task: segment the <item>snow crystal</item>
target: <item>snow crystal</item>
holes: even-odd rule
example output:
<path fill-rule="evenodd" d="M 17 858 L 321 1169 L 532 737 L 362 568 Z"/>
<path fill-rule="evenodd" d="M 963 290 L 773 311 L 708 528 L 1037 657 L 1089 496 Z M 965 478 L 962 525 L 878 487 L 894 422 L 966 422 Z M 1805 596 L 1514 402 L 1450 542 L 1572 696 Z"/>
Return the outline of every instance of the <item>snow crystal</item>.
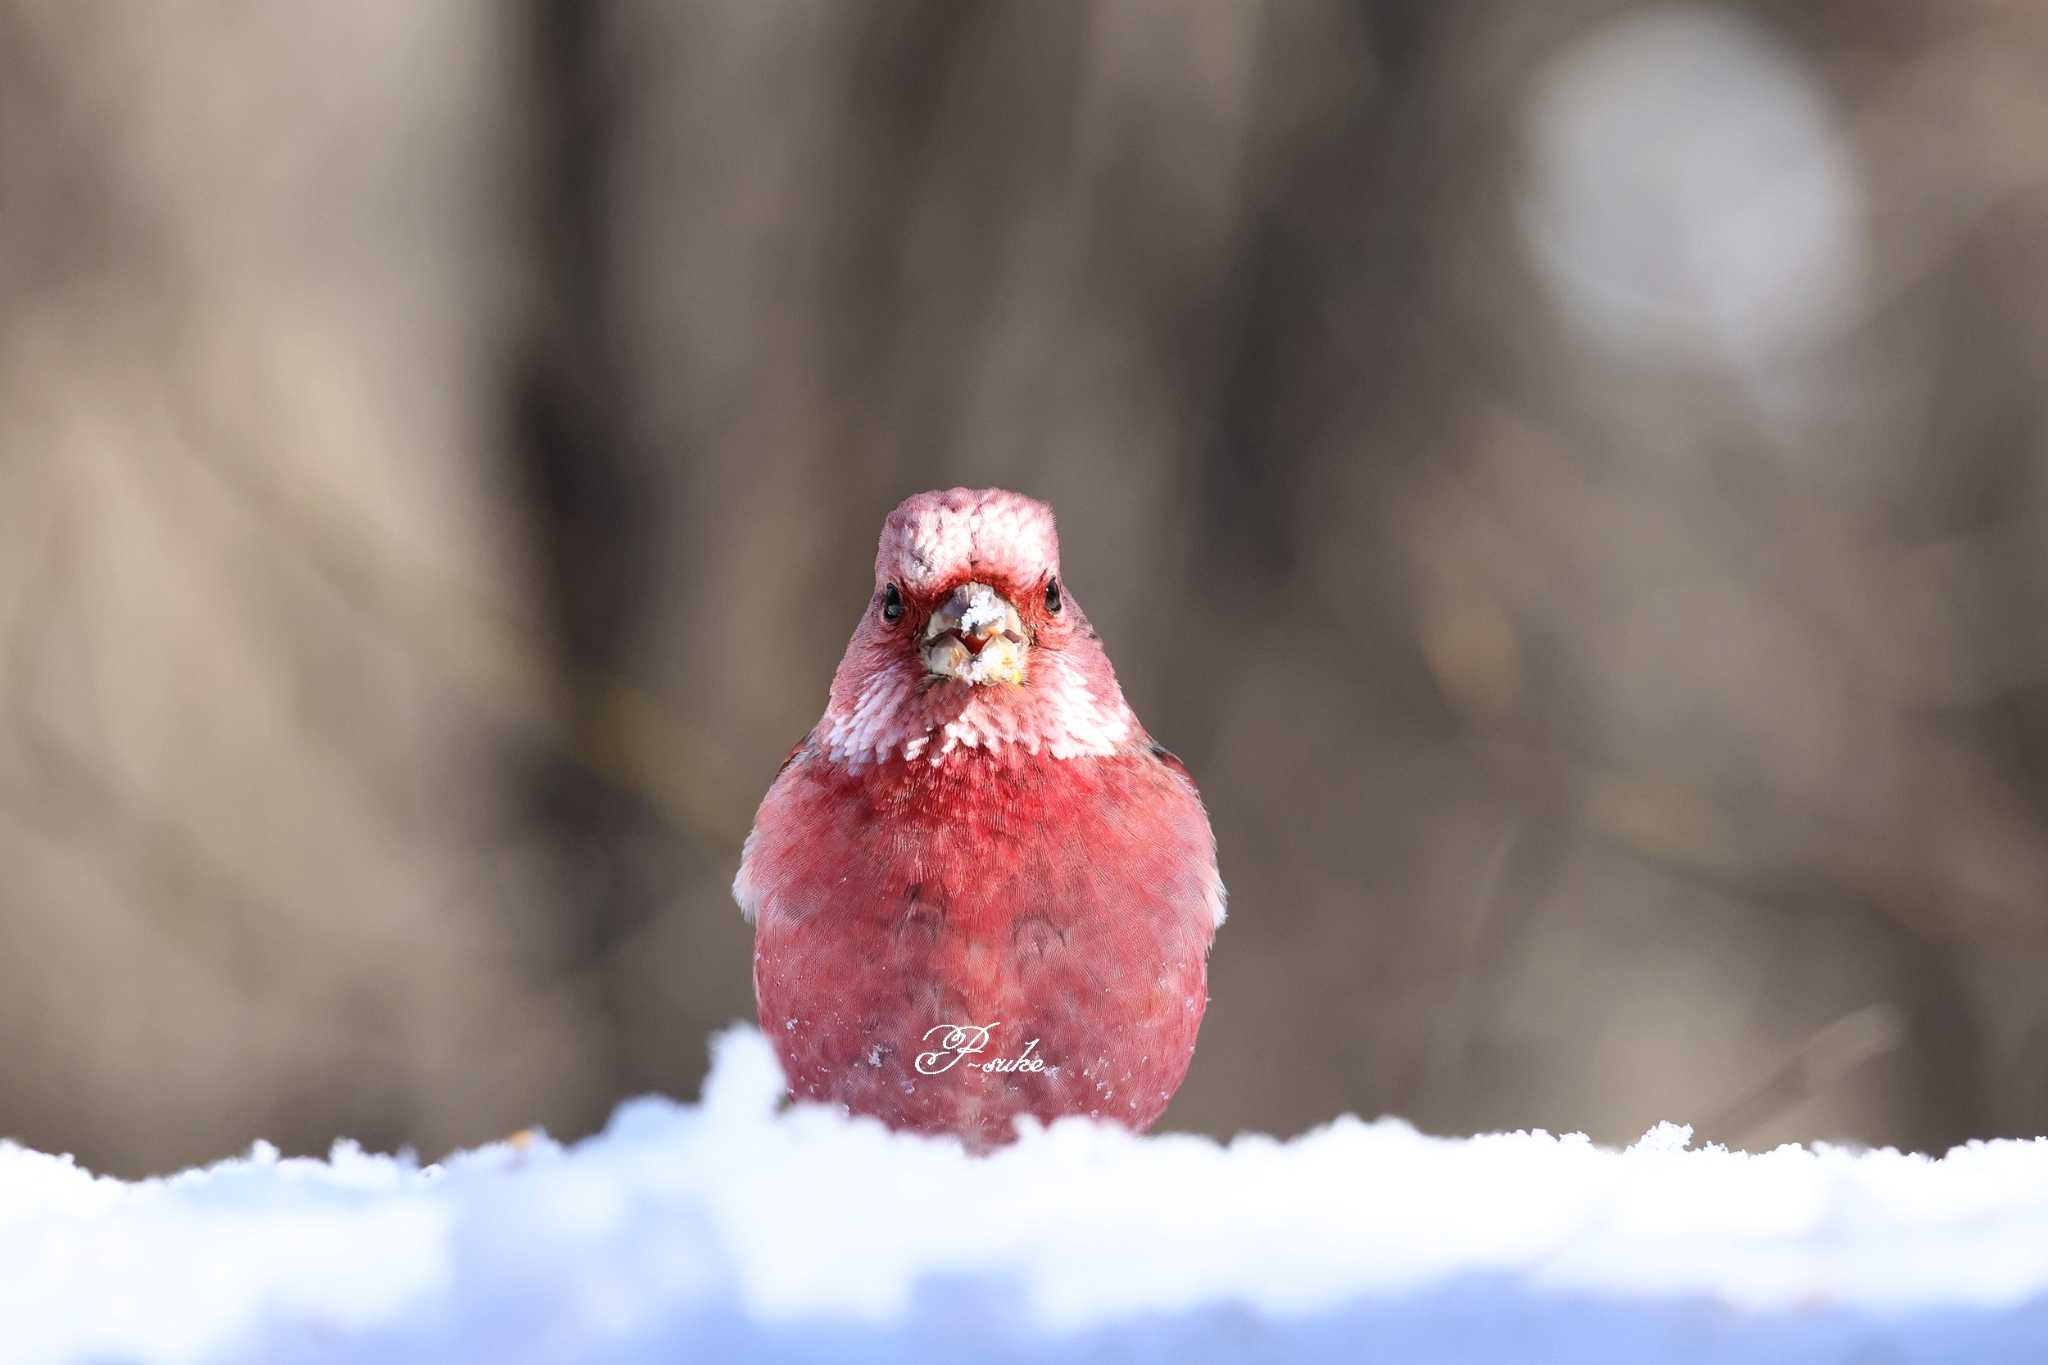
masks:
<path fill-rule="evenodd" d="M 969 585 L 966 604 L 959 618 L 959 630 L 972 635 L 1004 623 L 1009 606 L 990 586 L 978 583 Z"/>
<path fill-rule="evenodd" d="M 1975 1143 L 1940 1158 L 1793 1146 L 1754 1155 L 1692 1145 L 1690 1129 L 1663 1123 L 1625 1152 L 1539 1132 L 1448 1140 L 1347 1117 L 1289 1141 L 1248 1134 L 1228 1144 L 1173 1134 L 1144 1139 L 1077 1120 L 1027 1129 L 1018 1145 L 986 1158 L 812 1106 L 786 1107 L 773 1051 L 752 1029 L 722 1035 L 701 1102 L 629 1101 L 602 1134 L 567 1148 L 543 1138 L 500 1142 L 428 1167 L 338 1144 L 327 1160 L 286 1159 L 267 1146 L 203 1170 L 132 1184 L 94 1177 L 67 1159 L 0 1144 L 0 1357 L 9 1362 L 627 1361 L 820 1359 L 1445 1361 L 2003 1361 L 2039 1359 L 2048 1336 L 2048 1141 Z"/>

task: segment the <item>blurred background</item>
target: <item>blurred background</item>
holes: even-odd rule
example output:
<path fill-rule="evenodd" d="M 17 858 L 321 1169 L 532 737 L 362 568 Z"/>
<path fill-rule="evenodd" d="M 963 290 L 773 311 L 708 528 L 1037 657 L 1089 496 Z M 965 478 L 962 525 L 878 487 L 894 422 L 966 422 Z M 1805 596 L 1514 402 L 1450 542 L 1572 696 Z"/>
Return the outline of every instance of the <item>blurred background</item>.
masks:
<path fill-rule="evenodd" d="M 1166 1127 L 1291 1132 L 1345 1110 L 1399 1113 L 1436 1132 L 1539 1125 L 1624 1142 L 1666 1117 L 1733 1144 L 1836 1138 L 1920 1148 L 2048 1127 L 2048 9 L 2014 0 L 1841 0 L 1753 5 L 1284 0 L 375 3 L 137 5 L 0 0 L 0 1133 L 128 1175 L 226 1154 L 260 1136 L 320 1152 L 337 1133 L 433 1155 L 535 1123 L 577 1137 L 633 1092 L 695 1093 L 709 1031 L 751 1014 L 750 936 L 727 892 L 756 800 L 810 723 L 867 593 L 880 518 L 907 492 L 959 483 L 1018 487 L 1059 509 L 1067 568 L 1148 727 L 1186 759 L 1208 799 L 1232 896 L 1200 1052 Z"/>

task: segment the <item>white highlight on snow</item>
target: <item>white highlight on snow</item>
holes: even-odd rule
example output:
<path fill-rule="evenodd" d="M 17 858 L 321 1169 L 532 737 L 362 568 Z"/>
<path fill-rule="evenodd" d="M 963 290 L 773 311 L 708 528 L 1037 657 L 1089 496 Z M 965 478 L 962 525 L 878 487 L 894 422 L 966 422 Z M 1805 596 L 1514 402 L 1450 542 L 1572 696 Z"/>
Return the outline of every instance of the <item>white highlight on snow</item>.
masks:
<path fill-rule="evenodd" d="M 1295 1139 L 1153 1137 L 1067 1120 L 987 1159 L 814 1107 L 777 1111 L 783 1082 L 767 1042 L 750 1028 L 722 1035 L 702 1104 L 642 1099 L 623 1106 L 603 1134 L 573 1146 L 496 1144 L 428 1168 L 338 1145 L 328 1161 L 281 1160 L 272 1149 L 171 1178 L 130 1184 L 94 1178 L 66 1160 L 0 1144 L 0 1318 L 9 1365 L 67 1362 L 518 1361 L 1253 1358 L 1264 1360 L 1942 1362 L 2035 1360 L 2048 1332 L 2048 1141 L 1976 1143 L 1940 1158 L 1793 1147 L 1755 1155 L 1688 1147 L 1689 1130 L 1662 1124 L 1627 1152 L 1538 1133 L 1448 1140 L 1346 1118 Z"/>

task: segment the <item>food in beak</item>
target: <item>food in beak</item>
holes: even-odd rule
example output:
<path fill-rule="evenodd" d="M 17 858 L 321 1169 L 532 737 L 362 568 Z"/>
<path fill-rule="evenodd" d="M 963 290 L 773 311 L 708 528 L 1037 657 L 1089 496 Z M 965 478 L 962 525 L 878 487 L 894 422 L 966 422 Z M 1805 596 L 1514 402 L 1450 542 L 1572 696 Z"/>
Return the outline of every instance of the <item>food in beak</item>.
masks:
<path fill-rule="evenodd" d="M 922 648 L 928 673 L 934 677 L 955 678 L 974 684 L 1003 682 L 1016 683 L 1024 681 L 1029 640 L 1015 606 L 987 584 L 972 582 L 959 585 L 933 614 L 925 630 Z"/>

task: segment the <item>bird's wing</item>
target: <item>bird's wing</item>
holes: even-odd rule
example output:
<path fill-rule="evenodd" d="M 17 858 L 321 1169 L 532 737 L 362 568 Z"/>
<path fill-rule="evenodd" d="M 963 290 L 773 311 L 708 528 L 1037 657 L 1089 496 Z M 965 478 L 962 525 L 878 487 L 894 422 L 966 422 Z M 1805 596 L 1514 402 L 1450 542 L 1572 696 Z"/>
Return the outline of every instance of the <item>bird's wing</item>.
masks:
<path fill-rule="evenodd" d="M 1149 751 L 1152 756 L 1177 773 L 1192 785 L 1193 781 L 1192 776 L 1181 759 L 1169 749 L 1152 739 L 1149 743 Z"/>
<path fill-rule="evenodd" d="M 751 923 L 755 920 L 759 905 L 759 894 L 752 875 L 752 857 L 756 847 L 760 816 L 757 811 L 756 821 L 743 846 L 741 861 L 732 886 L 732 892 L 744 919 Z M 780 779 L 812 748 L 815 729 L 803 737 L 791 750 L 776 772 L 776 777 L 763 801 L 764 808 L 774 799 Z"/>
<path fill-rule="evenodd" d="M 1151 756 L 1179 778 L 1193 802 L 1194 818 L 1200 821 L 1205 834 L 1209 834 L 1210 846 L 1208 883 L 1204 889 L 1204 898 L 1212 929 L 1221 926 L 1227 917 L 1227 890 L 1216 867 L 1213 848 L 1213 834 L 1209 830 L 1206 812 L 1191 774 L 1181 759 L 1164 745 L 1148 738 L 1148 748 Z"/>

